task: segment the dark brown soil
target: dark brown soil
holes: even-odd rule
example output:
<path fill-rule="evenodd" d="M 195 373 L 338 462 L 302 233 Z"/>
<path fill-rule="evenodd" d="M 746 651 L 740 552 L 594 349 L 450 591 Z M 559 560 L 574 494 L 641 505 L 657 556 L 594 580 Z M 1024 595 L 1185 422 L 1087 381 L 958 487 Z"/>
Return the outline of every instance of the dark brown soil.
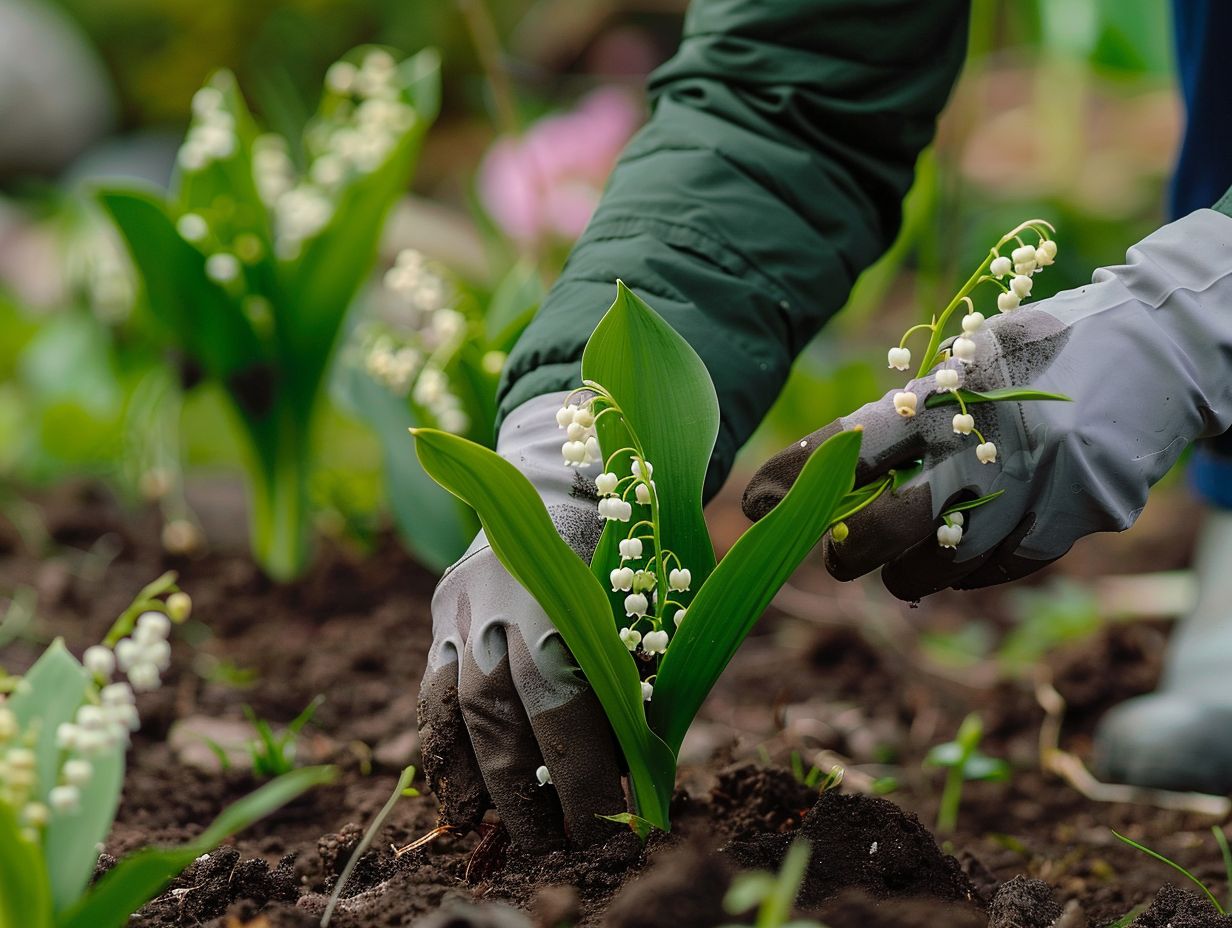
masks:
<path fill-rule="evenodd" d="M 1001 673 L 988 659 L 954 668 L 938 662 L 922 637 L 951 634 L 978 619 L 998 641 L 1012 625 L 1014 589 L 932 597 L 915 611 L 889 600 L 873 581 L 838 586 L 814 563 L 806 567 L 740 651 L 685 742 L 672 836 L 655 835 L 644 848 L 627 832 L 596 849 L 528 857 L 507 846 L 496 826 L 481 835 L 447 836 L 401 857 L 392 850 L 430 832 L 437 820 L 431 795 L 402 800 L 356 871 L 333 922 L 340 928 L 487 925 L 713 926 L 729 920 L 720 905 L 732 872 L 744 866 L 774 867 L 797 832 L 812 841 L 813 857 L 798 905 L 833 928 L 1105 926 L 1142 905 L 1136 928 L 1225 925 L 1203 897 L 1161 886 L 1176 874 L 1113 839 L 1112 828 L 1167 853 L 1223 894 L 1222 865 L 1205 817 L 1145 807 L 1093 803 L 1038 769 L 1040 722 L 1032 680 Z M 306 579 L 281 588 L 265 580 L 241 552 L 216 551 L 192 560 L 168 558 L 157 548 L 158 524 L 152 512 L 127 513 L 94 487 L 78 486 L 36 498 L 46 532 L 18 532 L 0 512 L 0 598 L 22 585 L 38 592 L 38 620 L 27 639 L 9 645 L 1 656 L 10 670 L 25 668 L 52 635 L 62 635 L 76 652 L 98 639 L 140 586 L 172 567 L 195 600 L 194 619 L 177 633 L 167 685 L 139 700 L 144 726 L 134 742 L 125 794 L 106 854 L 192 837 L 227 804 L 258 785 L 244 769 L 210 770 L 213 755 L 182 733 L 200 720 L 239 726 L 245 703 L 276 725 L 290 720 L 319 693 L 326 697 L 300 743 L 300 760 L 338 764 L 340 779 L 292 804 L 192 866 L 130 923 L 134 928 L 185 926 L 299 928 L 317 924 L 330 890 L 364 828 L 391 793 L 400 767 L 419 760 L 414 707 L 430 634 L 431 576 L 413 565 L 390 538 L 366 557 L 343 543 L 326 543 Z M 1092 637 L 1053 650 L 1042 662 L 1069 706 L 1063 745 L 1085 757 L 1094 723 L 1108 706 L 1155 684 L 1166 623 L 1107 624 Z M 1153 502 L 1132 534 L 1081 544 L 1075 554 L 1034 582 L 1182 565 L 1192 528 L 1179 495 Z M 929 746 L 952 738 L 962 717 L 975 709 L 986 722 L 985 752 L 1011 760 L 1016 772 L 1010 783 L 968 785 L 956 833 L 939 846 L 925 826 L 935 817 L 941 777 L 921 764 Z M 848 770 L 842 789 L 819 798 L 787 770 L 793 751 L 824 769 L 839 762 Z M 886 800 L 863 795 L 875 779 L 898 783 Z M 716 524 L 739 524 L 725 498 Z"/>

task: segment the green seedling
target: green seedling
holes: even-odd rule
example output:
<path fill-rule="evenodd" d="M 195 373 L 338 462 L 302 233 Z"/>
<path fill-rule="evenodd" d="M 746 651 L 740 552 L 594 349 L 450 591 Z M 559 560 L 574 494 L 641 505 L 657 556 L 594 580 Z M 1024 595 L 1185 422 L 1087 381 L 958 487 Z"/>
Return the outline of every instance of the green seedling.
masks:
<path fill-rule="evenodd" d="M 250 706 L 243 706 L 244 714 L 256 731 L 258 737 L 248 742 L 247 746 L 254 774 L 264 778 L 280 776 L 295 769 L 296 743 L 301 730 L 310 722 L 316 711 L 326 698 L 318 694 L 279 734 L 275 734 L 273 728 L 266 720 L 259 718 Z M 215 754 L 226 752 L 215 746 Z"/>
<path fill-rule="evenodd" d="M 1209 887 L 1188 870 L 1173 860 L 1113 830 L 1113 835 L 1119 840 L 1141 852 L 1165 864 L 1183 876 L 1204 893 L 1220 916 L 1227 916 L 1227 910 L 1219 901 Z M 1222 854 L 1230 889 L 1232 893 L 1232 853 L 1229 852 L 1227 839 L 1222 830 L 1212 825 L 1212 831 Z"/>
<path fill-rule="evenodd" d="M 368 827 L 350 857 L 332 892 L 320 922 L 321 928 L 328 928 L 338 902 L 356 866 L 373 842 L 380 829 L 402 796 L 414 797 L 420 793 L 411 786 L 416 770 L 413 764 L 402 770 L 393 792 Z"/>
<path fill-rule="evenodd" d="M 936 821 L 936 832 L 944 834 L 952 833 L 956 827 L 964 784 L 969 781 L 1006 781 L 1012 772 L 1005 761 L 988 756 L 978 751 L 983 732 L 982 722 L 977 714 L 970 714 L 962 721 L 955 740 L 933 747 L 926 756 L 925 765 L 947 769 L 945 783 Z"/>
<path fill-rule="evenodd" d="M 308 789 L 333 778 L 333 768 L 306 768 L 273 781 L 227 809 L 196 840 L 176 848 L 143 850 L 123 860 L 92 885 L 100 845 L 109 833 L 120 798 L 130 733 L 140 724 L 133 691 L 157 689 L 171 656 L 168 639 L 173 617 L 186 618 L 192 604 L 168 574 L 146 587 L 110 630 L 105 643 L 88 648 L 79 662 L 58 638 L 0 702 L 0 928 L 122 928 L 133 914 L 195 858 Z"/>
<path fill-rule="evenodd" d="M 308 563 L 310 527 L 308 488 L 314 458 L 312 433 L 322 402 L 324 381 L 351 301 L 372 270 L 386 215 L 406 187 L 419 146 L 439 107 L 439 59 L 431 50 L 399 62 L 384 48 L 364 47 L 350 53 L 329 69 L 319 110 L 297 144 L 259 129 L 229 71 L 215 73 L 193 99 L 194 119 L 178 156 L 178 175 L 172 192 L 108 189 L 98 197 L 124 238 L 144 285 L 145 301 L 191 372 L 220 386 L 247 441 L 252 543 L 256 559 L 273 578 L 286 580 L 300 574 Z M 291 159 L 297 150 L 305 153 L 301 165 Z"/>
<path fill-rule="evenodd" d="M 756 907 L 757 911 L 753 925 L 757 928 L 826 928 L 816 921 L 788 921 L 797 895 L 802 884 L 810 858 L 810 845 L 805 839 L 797 839 L 790 847 L 785 855 L 778 875 L 759 871 L 739 874 L 734 880 L 723 900 L 724 909 L 732 916 L 739 915 Z"/>
<path fill-rule="evenodd" d="M 817 787 L 821 780 L 824 771 L 814 764 L 806 771 L 804 767 L 803 760 L 799 752 L 792 750 L 790 757 L 790 765 L 793 776 L 798 783 L 811 789 Z"/>

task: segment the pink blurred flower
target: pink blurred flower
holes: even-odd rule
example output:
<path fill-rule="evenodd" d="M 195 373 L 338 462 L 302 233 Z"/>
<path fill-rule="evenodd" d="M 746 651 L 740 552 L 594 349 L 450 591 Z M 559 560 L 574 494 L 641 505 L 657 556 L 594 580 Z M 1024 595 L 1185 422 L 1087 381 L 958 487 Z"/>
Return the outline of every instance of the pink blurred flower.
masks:
<path fill-rule="evenodd" d="M 597 205 L 603 186 L 621 150 L 642 121 L 641 108 L 625 90 L 606 86 L 590 93 L 571 111 L 544 117 L 532 125 L 520 138 L 502 137 L 488 150 L 478 172 L 478 192 L 485 207 L 504 232 L 520 244 L 533 245 L 554 239 L 572 240 L 580 236 Z"/>

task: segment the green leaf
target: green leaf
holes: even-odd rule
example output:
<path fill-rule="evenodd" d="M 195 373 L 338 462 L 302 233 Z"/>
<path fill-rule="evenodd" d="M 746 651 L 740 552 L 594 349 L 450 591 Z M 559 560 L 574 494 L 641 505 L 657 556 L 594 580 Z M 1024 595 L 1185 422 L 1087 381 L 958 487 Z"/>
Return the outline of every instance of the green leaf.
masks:
<path fill-rule="evenodd" d="M 1200 889 L 1208 898 L 1218 913 L 1223 917 L 1227 914 L 1224 908 L 1206 885 L 1192 873 L 1179 864 L 1159 853 L 1113 830 L 1114 836 L 1126 844 L 1167 865 L 1185 877 Z"/>
<path fill-rule="evenodd" d="M 310 789 L 333 781 L 337 771 L 331 767 L 308 767 L 296 770 L 266 784 L 229 807 L 193 842 L 174 849 L 145 849 L 125 858 L 103 877 L 79 903 L 57 921 L 57 928 L 123 928 L 133 913 L 161 891 L 165 884 L 201 855 L 215 847 L 230 835 L 247 827 Z"/>
<path fill-rule="evenodd" d="M 994 500 L 1004 493 L 1004 490 L 999 490 L 995 492 L 970 501 L 952 506 L 945 510 L 944 515 L 950 515 L 954 513 L 970 510 L 980 507 Z"/>
<path fill-rule="evenodd" d="M 118 227 L 144 283 L 147 299 L 155 315 L 160 319 L 188 354 L 200 363 L 210 375 L 222 381 L 261 362 L 266 355 L 251 324 L 235 300 L 205 274 L 205 255 L 180 236 L 164 204 L 154 195 L 140 191 L 104 190 L 97 197 Z"/>
<path fill-rule="evenodd" d="M 376 434 L 381 446 L 388 503 L 401 539 L 416 561 L 439 574 L 460 557 L 478 530 L 478 525 L 470 510 L 432 480 L 424 470 L 406 437 L 409 430 L 421 425 L 405 399 L 396 396 L 357 364 L 338 364 L 334 384 L 334 395 L 341 405 L 363 420 Z"/>
<path fill-rule="evenodd" d="M 861 438 L 858 430 L 836 433 L 812 453 L 790 491 L 769 514 L 749 528 L 737 541 L 697 593 L 661 662 L 655 685 L 655 698 L 650 704 L 651 725 L 674 751 L 678 750 L 687 729 L 712 686 L 777 591 L 827 530 L 836 507 L 852 487 Z"/>
<path fill-rule="evenodd" d="M 656 827 L 653 823 L 642 817 L 629 812 L 623 812 L 612 815 L 596 814 L 597 818 L 628 826 L 638 837 L 641 841 L 645 842 Z"/>
<path fill-rule="evenodd" d="M 535 263 L 523 260 L 517 263 L 501 280 L 493 293 L 484 317 L 485 339 L 491 349 L 509 351 L 535 312 L 543 297 L 543 283 Z"/>
<path fill-rule="evenodd" d="M 961 396 L 963 402 L 968 405 L 990 402 L 1025 401 L 1071 401 L 1071 398 L 1065 395 L 1026 388 L 1011 387 L 985 392 L 980 392 L 964 389 L 934 393 L 926 399 L 925 408 L 934 408 L 945 405 L 958 405 L 958 399 L 955 393 Z"/>
<path fill-rule="evenodd" d="M 691 570 L 694 583 L 701 586 L 714 568 L 714 552 L 702 513 L 703 485 L 718 432 L 719 412 L 715 390 L 705 365 L 690 345 L 652 308 L 618 280 L 616 299 L 589 339 L 582 358 L 582 379 L 603 385 L 623 410 L 629 428 L 637 435 L 652 467 L 659 497 L 662 546 L 676 553 L 683 565 Z M 616 448 L 614 416 L 606 416 L 598 421 L 598 436 L 606 455 Z M 614 522 L 605 527 L 604 537 L 624 531 L 622 525 Z"/>
<path fill-rule="evenodd" d="M 647 727 L 637 669 L 633 658 L 612 630 L 607 594 L 588 567 L 559 535 L 537 491 L 512 464 L 488 449 L 451 434 L 431 429 L 414 430 L 419 459 L 432 478 L 476 510 L 493 551 L 512 576 L 532 595 L 549 616 L 598 696 L 629 764 L 637 812 L 663 830 L 668 830 L 668 803 L 674 783 L 675 755 Z"/>
<path fill-rule="evenodd" d="M 966 781 L 1004 781 L 1009 779 L 1012 771 L 1010 766 L 1006 761 L 977 752 L 967 759 L 963 766 L 963 776 Z"/>
<path fill-rule="evenodd" d="M 7 804 L 0 802 L 0 928 L 52 928 L 52 912 L 50 883 L 42 855 L 37 847 L 27 842 L 22 836 L 12 811 Z"/>
<path fill-rule="evenodd" d="M 724 909 L 730 914 L 735 915 L 745 912 L 760 904 L 773 893 L 776 884 L 772 874 L 762 871 L 754 871 L 737 874 L 723 900 Z"/>

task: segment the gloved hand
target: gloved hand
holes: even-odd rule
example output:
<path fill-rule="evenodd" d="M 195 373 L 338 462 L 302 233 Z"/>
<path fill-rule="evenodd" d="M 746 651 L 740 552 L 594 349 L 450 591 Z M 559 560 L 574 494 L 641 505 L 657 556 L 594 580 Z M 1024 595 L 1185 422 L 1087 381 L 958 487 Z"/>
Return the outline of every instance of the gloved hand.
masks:
<path fill-rule="evenodd" d="M 462 559 L 443 575 L 432 601 L 434 638 L 420 692 L 419 721 L 424 768 L 428 781 L 441 803 L 443 823 L 466 829 L 476 824 L 493 804 L 516 845 L 534 853 L 562 847 L 566 837 L 578 844 L 588 844 L 620 828 L 595 816 L 625 811 L 626 803 L 621 783 L 618 750 L 604 712 L 550 620 L 526 590 L 504 570 L 480 532 Z M 566 438 L 555 421 L 564 393 L 529 400 L 509 414 L 500 431 L 496 450 L 527 476 L 539 491 L 561 536 L 588 561 L 603 529 L 593 481 L 599 466 L 565 467 L 560 449 Z M 553 784 L 540 786 L 535 773 L 542 764 L 548 768 Z"/>
<path fill-rule="evenodd" d="M 900 599 L 913 600 L 946 587 L 975 588 L 1023 577 L 1061 556 L 1084 534 L 1129 528 L 1144 506 L 1148 491 L 1194 439 L 1221 434 L 1232 425 L 1232 218 L 1204 209 L 1155 232 L 1129 251 L 1127 265 L 1097 270 L 1091 284 L 990 319 L 974 337 L 978 350 L 972 363 L 946 362 L 959 371 L 963 387 L 981 392 L 1006 387 L 1030 387 L 1071 397 L 1073 402 L 1041 401 L 971 404 L 976 427 L 997 449 L 995 463 L 980 462 L 975 438 L 954 433 L 955 405 L 925 409 L 926 398 L 936 391 L 935 371 L 906 387 L 918 395 L 918 413 L 905 419 L 896 412 L 891 393 L 782 451 L 759 470 L 745 491 L 744 508 L 750 519 L 761 518 L 785 495 L 811 451 L 836 430 L 864 427 L 857 485 L 921 461 L 920 473 L 849 520 L 845 541 L 825 540 L 826 566 L 837 579 L 851 579 L 882 566 L 885 586 Z M 942 513 L 953 504 L 1003 490 L 1004 494 L 967 513 L 957 548 L 941 547 L 937 535 Z"/>

